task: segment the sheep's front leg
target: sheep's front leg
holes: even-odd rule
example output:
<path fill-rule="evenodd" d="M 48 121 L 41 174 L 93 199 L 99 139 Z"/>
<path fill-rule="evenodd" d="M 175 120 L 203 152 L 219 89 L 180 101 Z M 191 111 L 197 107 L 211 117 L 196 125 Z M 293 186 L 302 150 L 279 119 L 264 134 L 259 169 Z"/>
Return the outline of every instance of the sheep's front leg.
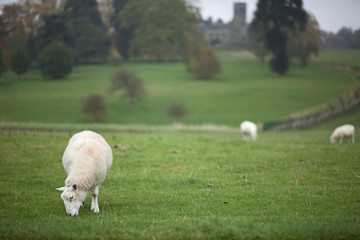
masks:
<path fill-rule="evenodd" d="M 92 192 L 92 199 L 91 210 L 95 212 L 96 213 L 100 212 L 99 211 L 98 200 L 98 196 L 100 185 L 99 185 L 97 186 L 96 186 L 94 190 Z"/>

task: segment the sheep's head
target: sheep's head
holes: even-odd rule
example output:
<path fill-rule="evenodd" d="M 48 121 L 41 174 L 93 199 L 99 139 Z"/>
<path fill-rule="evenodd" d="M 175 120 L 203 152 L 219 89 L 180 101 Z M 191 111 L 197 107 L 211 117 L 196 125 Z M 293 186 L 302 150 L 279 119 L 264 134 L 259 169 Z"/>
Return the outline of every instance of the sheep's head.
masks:
<path fill-rule="evenodd" d="M 332 143 L 332 144 L 336 142 L 336 139 L 333 133 L 330 138 L 330 143 Z"/>
<path fill-rule="evenodd" d="M 62 191 L 61 198 L 63 199 L 66 210 L 67 215 L 76 217 L 79 213 L 79 210 L 81 206 L 83 206 L 84 201 L 86 197 L 86 193 L 79 191 L 79 187 L 75 184 L 71 186 L 66 186 L 59 188 L 55 189 L 61 191 Z"/>

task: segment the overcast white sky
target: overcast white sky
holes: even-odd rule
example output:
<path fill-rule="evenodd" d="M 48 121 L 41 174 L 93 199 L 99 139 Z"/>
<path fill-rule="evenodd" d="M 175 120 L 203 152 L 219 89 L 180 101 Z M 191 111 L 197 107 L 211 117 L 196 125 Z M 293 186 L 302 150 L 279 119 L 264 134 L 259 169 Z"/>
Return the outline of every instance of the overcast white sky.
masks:
<path fill-rule="evenodd" d="M 304 9 L 313 14 L 316 18 L 322 30 L 329 31 L 336 33 L 342 26 L 350 27 L 355 30 L 360 28 L 360 0 L 303 0 Z M 202 17 L 206 19 L 211 16 L 215 21 L 219 18 L 228 23 L 233 17 L 233 3 L 238 2 L 243 2 L 247 4 L 247 20 L 248 24 L 253 18 L 253 14 L 256 9 L 257 0 L 192 0 L 200 8 Z"/>
<path fill-rule="evenodd" d="M 342 26 L 350 27 L 355 30 L 360 28 L 360 0 L 303 0 L 304 8 L 315 16 L 319 23 L 321 29 L 326 31 L 337 32 Z M 202 16 L 206 19 L 211 16 L 215 21 L 219 18 L 228 23 L 233 17 L 233 3 L 238 2 L 245 2 L 247 5 L 247 20 L 248 24 L 252 20 L 254 11 L 255 12 L 257 0 L 192 0 L 199 8 L 200 6 Z M 11 2 L 16 2 L 16 0 L 0 0 L 0 4 L 3 4 Z"/>

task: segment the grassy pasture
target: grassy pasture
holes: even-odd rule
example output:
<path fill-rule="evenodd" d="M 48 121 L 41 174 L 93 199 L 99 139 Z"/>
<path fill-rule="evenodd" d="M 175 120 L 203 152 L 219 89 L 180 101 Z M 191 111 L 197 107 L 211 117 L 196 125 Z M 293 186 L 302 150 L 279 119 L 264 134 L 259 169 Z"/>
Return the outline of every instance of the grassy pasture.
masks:
<path fill-rule="evenodd" d="M 121 153 L 113 148 L 114 160 L 112 168 L 100 190 L 99 200 L 100 214 L 90 212 L 91 196 L 86 199 L 85 206 L 80 209 L 80 216 L 76 218 L 66 216 L 63 202 L 55 188 L 63 185 L 66 175 L 61 163 L 61 158 L 69 138 L 69 133 L 61 131 L 16 131 L 3 129 L 0 133 L 0 176 L 0 239 L 7 239 L 154 239 L 358 239 L 360 235 L 360 152 L 359 143 L 336 145 L 329 144 L 329 130 L 273 132 L 261 133 L 257 142 L 243 142 L 238 132 L 154 131 L 100 131 L 112 147 L 116 144 L 133 146 L 130 150 Z"/>
<path fill-rule="evenodd" d="M 82 113 L 82 107 L 87 95 L 94 92 L 104 94 L 107 110 L 105 123 L 126 124 L 143 124 L 160 125 L 173 123 L 166 115 L 166 108 L 169 103 L 174 101 L 183 102 L 188 110 L 188 114 L 183 121 L 187 124 L 203 124 L 210 123 L 237 127 L 242 120 L 247 119 L 259 122 L 275 120 L 328 101 L 353 88 L 357 82 L 356 78 L 351 74 L 338 69 L 311 65 L 306 68 L 296 65 L 292 66 L 288 76 L 280 77 L 269 72 L 268 65 L 259 63 L 247 52 L 235 52 L 220 50 L 219 55 L 222 60 L 222 73 L 209 81 L 197 80 L 186 72 L 186 67 L 184 63 L 171 63 L 167 64 L 149 63 L 127 63 L 121 67 L 133 71 L 143 79 L 149 96 L 143 101 L 139 102 L 137 112 L 131 112 L 129 103 L 118 95 L 108 95 L 109 78 L 118 68 L 107 66 L 82 66 L 75 68 L 73 73 L 67 79 L 55 81 L 44 80 L 38 71 L 32 71 L 18 79 L 14 74 L 8 73 L 0 78 L 0 120 L 10 122 L 78 123 L 90 121 Z"/>
<path fill-rule="evenodd" d="M 306 69 L 294 64 L 287 77 L 279 77 L 270 73 L 267 65 L 256 62 L 248 53 L 219 50 L 222 61 L 222 73 L 210 81 L 198 81 L 185 71 L 186 66 L 182 63 L 159 64 L 155 63 L 127 63 L 122 67 L 133 71 L 143 79 L 148 92 L 148 98 L 139 104 L 137 112 L 131 113 L 129 104 L 117 95 L 108 95 L 109 78 L 117 68 L 106 66 L 78 66 L 66 80 L 48 81 L 41 78 L 38 71 L 31 71 L 19 79 L 10 72 L 0 78 L 0 201 L 0 239 L 360 239 L 360 149 L 358 140 L 355 144 L 330 144 L 329 139 L 332 129 L 339 124 L 350 123 L 359 126 L 360 119 L 359 108 L 309 130 L 260 133 L 257 142 L 243 142 L 237 127 L 242 120 L 264 121 L 277 119 L 330 100 L 349 90 L 358 82 L 351 73 L 323 66 L 311 65 Z M 67 217 L 60 193 L 54 189 L 63 185 L 66 175 L 61 162 L 62 155 L 71 134 L 84 129 L 93 129 L 102 134 L 112 147 L 116 144 L 133 146 L 130 150 L 123 152 L 113 149 L 114 161 L 112 168 L 100 191 L 99 202 L 100 214 L 90 212 L 91 196 L 87 198 L 78 218 Z M 165 115 L 166 105 L 172 101 L 183 101 L 190 112 L 183 122 L 189 124 L 211 123 L 233 127 L 223 131 L 204 131 L 170 130 L 171 126 L 162 127 L 172 122 Z M 84 117 L 81 108 L 86 96 L 94 92 L 105 94 L 107 116 L 104 123 L 93 124 Z"/>
<path fill-rule="evenodd" d="M 360 69 L 360 50 L 356 49 L 324 49 L 319 52 L 319 53 L 317 57 L 313 57 L 313 61 L 316 62 L 331 64 L 342 65 L 354 67 L 358 69 Z"/>

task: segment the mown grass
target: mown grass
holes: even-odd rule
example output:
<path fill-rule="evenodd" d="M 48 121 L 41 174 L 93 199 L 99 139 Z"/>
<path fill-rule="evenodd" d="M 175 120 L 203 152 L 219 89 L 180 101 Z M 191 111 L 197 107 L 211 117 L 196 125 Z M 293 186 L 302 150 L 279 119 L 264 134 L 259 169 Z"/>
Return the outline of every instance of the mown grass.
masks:
<path fill-rule="evenodd" d="M 360 69 L 360 50 L 356 49 L 322 49 L 319 53 L 317 57 L 313 57 L 313 61 L 316 62 L 331 64 L 341 65 L 354 67 L 358 69 Z"/>
<path fill-rule="evenodd" d="M 61 131 L 19 131 L 2 129 L 0 133 L 0 205 L 0 239 L 187 239 L 358 239 L 360 235 L 360 150 L 358 142 L 354 144 L 330 145 L 329 140 L 330 131 L 325 129 L 306 131 L 269 132 L 261 133 L 257 142 L 243 142 L 239 132 L 154 131 L 114 131 L 108 130 L 100 132 L 108 141 L 111 146 L 117 144 L 133 146 L 130 150 L 121 153 L 113 148 L 114 160 L 112 168 L 100 190 L 99 202 L 100 214 L 90 212 L 91 197 L 86 198 L 85 206 L 80 209 L 80 216 L 76 218 L 66 216 L 63 202 L 55 188 L 63 185 L 66 175 L 61 162 L 61 158 L 71 133 Z"/>
<path fill-rule="evenodd" d="M 24 75 L 18 80 L 16 76 L 10 72 L 0 77 L 0 120 L 10 122 L 78 123 L 91 122 L 82 112 L 82 106 L 87 96 L 91 93 L 99 93 L 104 94 L 107 114 L 104 123 L 128 124 L 143 124 L 162 125 L 171 123 L 175 120 L 167 118 L 166 111 L 168 104 L 175 101 L 184 103 L 189 113 L 182 121 L 187 124 L 201 124 L 210 123 L 237 127 L 241 121 L 246 119 L 258 122 L 269 121 L 284 118 L 291 114 L 329 101 L 354 87 L 358 80 L 350 73 L 328 67 L 310 65 L 306 69 L 294 64 L 291 68 L 287 77 L 282 77 L 272 74 L 269 69 L 267 64 L 262 64 L 254 60 L 248 52 L 228 52 L 222 50 L 218 52 L 222 60 L 222 72 L 211 80 L 207 81 L 198 80 L 186 72 L 186 66 L 183 62 L 164 64 L 140 62 L 136 63 L 127 63 L 118 68 L 103 65 L 77 67 L 67 79 L 55 81 L 43 79 L 38 71 L 32 71 Z M 144 84 L 148 94 L 147 98 L 138 103 L 136 112 L 131 112 L 130 105 L 126 100 L 120 98 L 120 94 L 110 95 L 107 90 L 110 84 L 110 76 L 120 68 L 127 69 L 133 72 L 144 80 Z"/>

